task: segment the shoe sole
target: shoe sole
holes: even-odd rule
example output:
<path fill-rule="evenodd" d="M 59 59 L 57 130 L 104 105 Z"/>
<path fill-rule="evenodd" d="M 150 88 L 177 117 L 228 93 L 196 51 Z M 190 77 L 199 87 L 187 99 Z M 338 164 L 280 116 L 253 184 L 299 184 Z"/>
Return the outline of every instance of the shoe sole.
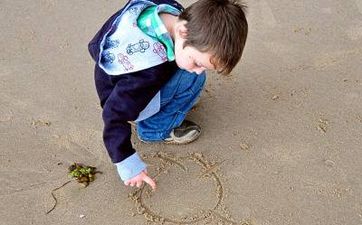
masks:
<path fill-rule="evenodd" d="M 181 140 L 176 140 L 178 139 L 174 137 L 172 138 L 171 136 L 171 140 L 164 139 L 166 140 L 163 141 L 167 144 L 174 144 L 178 145 L 187 144 L 192 142 L 198 139 L 201 133 L 201 130 L 197 130 L 197 131 L 192 132 L 192 134 L 188 134 Z"/>
<path fill-rule="evenodd" d="M 143 140 L 138 137 L 139 140 L 144 143 L 149 144 L 155 144 L 160 143 L 170 145 L 183 145 L 188 144 L 197 140 L 201 134 L 201 132 L 198 132 L 197 136 L 189 140 L 184 141 L 180 142 L 182 141 L 171 140 L 167 141 L 169 140 L 155 141 L 147 141 Z"/>
<path fill-rule="evenodd" d="M 190 140 L 178 141 L 173 138 L 171 139 L 173 140 L 169 140 L 153 141 L 147 141 L 143 140 L 137 135 L 138 138 L 141 142 L 149 144 L 157 143 L 161 143 L 173 145 L 183 145 L 188 144 L 197 140 L 201 134 L 201 129 L 200 127 L 196 125 L 194 128 L 196 133 L 191 135 L 192 136 L 188 139 Z M 132 121 L 128 121 L 135 130 L 136 124 L 136 123 Z M 174 136 L 176 135 L 172 134 L 170 135 Z M 186 129 L 190 129 L 190 127 L 189 127 Z"/>

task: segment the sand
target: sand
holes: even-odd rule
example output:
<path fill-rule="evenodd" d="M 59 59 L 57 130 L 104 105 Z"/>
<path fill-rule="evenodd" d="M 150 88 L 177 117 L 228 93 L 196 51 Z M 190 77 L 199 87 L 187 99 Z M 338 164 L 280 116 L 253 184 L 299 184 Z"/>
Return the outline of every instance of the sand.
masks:
<path fill-rule="evenodd" d="M 57 224 L 117 225 L 144 224 L 246 224 L 250 225 L 329 224 L 362 225 L 362 103 L 362 5 L 360 0 L 342 1 L 332 0 L 310 1 L 249 1 L 248 15 L 250 31 L 243 59 L 228 78 L 209 72 L 205 91 L 197 108 L 188 117 L 202 126 L 203 133 L 198 141 L 185 146 L 140 143 L 134 136 L 133 145 L 149 164 L 150 174 L 157 180 L 158 190 L 151 193 L 147 186 L 140 189 L 123 186 L 102 144 L 102 120 L 93 80 L 93 63 L 87 51 L 87 43 L 107 18 L 123 5 L 124 1 L 104 0 L 91 1 L 47 0 L 22 1 L 2 0 L 0 4 L 0 91 L 0 225 Z M 46 214 L 55 204 L 50 191 L 68 181 L 67 169 L 74 161 L 98 167 L 102 173 L 86 189 L 73 181 L 54 192 L 58 202 L 54 210 Z M 181 1 L 185 6 L 191 2 Z"/>

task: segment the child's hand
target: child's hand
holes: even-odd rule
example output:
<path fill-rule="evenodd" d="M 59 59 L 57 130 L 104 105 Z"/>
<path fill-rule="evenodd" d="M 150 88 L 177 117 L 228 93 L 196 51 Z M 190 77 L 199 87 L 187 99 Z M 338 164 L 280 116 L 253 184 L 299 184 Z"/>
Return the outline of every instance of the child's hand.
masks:
<path fill-rule="evenodd" d="M 128 180 L 123 183 L 127 186 L 131 186 L 132 187 L 136 185 L 137 187 L 141 187 L 142 183 L 144 182 L 150 185 L 153 190 L 157 189 L 156 188 L 156 184 L 153 179 L 148 176 L 147 171 L 148 170 L 143 170 L 141 173 L 131 179 Z"/>

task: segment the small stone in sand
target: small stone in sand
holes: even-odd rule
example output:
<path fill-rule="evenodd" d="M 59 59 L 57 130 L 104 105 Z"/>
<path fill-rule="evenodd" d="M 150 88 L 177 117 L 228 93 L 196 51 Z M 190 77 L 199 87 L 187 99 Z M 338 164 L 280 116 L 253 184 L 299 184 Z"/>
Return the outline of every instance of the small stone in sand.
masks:
<path fill-rule="evenodd" d="M 51 124 L 52 123 L 48 120 L 45 120 L 39 119 L 37 120 L 33 120 L 31 124 L 33 127 L 38 128 L 40 126 L 50 126 Z"/>
<path fill-rule="evenodd" d="M 319 123 L 317 127 L 322 133 L 326 133 L 327 132 L 328 120 L 324 119 L 320 118 L 322 119 L 319 119 Z"/>
<path fill-rule="evenodd" d="M 333 167 L 335 164 L 335 162 L 331 160 L 325 160 L 324 162 L 326 166 L 331 167 Z"/>
<path fill-rule="evenodd" d="M 246 143 L 240 143 L 240 148 L 243 150 L 247 150 L 251 147 Z"/>

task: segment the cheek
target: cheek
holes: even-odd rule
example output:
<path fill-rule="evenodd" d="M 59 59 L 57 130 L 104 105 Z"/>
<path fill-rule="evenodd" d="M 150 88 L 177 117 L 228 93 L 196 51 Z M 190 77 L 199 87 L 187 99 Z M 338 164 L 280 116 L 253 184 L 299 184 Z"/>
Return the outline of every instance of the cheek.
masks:
<path fill-rule="evenodd" d="M 181 54 L 176 54 L 175 57 L 176 64 L 177 64 L 179 68 L 187 70 L 188 68 L 189 70 L 189 65 L 186 58 Z"/>
<path fill-rule="evenodd" d="M 176 64 L 177 64 L 179 68 L 186 70 L 191 70 L 193 64 L 188 56 L 187 52 L 180 46 L 175 46 L 175 58 Z"/>
<path fill-rule="evenodd" d="M 176 59 L 176 62 L 178 66 L 182 69 L 186 70 L 190 70 L 192 69 L 192 65 L 187 59 L 180 57 L 182 58 L 177 59 L 179 60 Z"/>

